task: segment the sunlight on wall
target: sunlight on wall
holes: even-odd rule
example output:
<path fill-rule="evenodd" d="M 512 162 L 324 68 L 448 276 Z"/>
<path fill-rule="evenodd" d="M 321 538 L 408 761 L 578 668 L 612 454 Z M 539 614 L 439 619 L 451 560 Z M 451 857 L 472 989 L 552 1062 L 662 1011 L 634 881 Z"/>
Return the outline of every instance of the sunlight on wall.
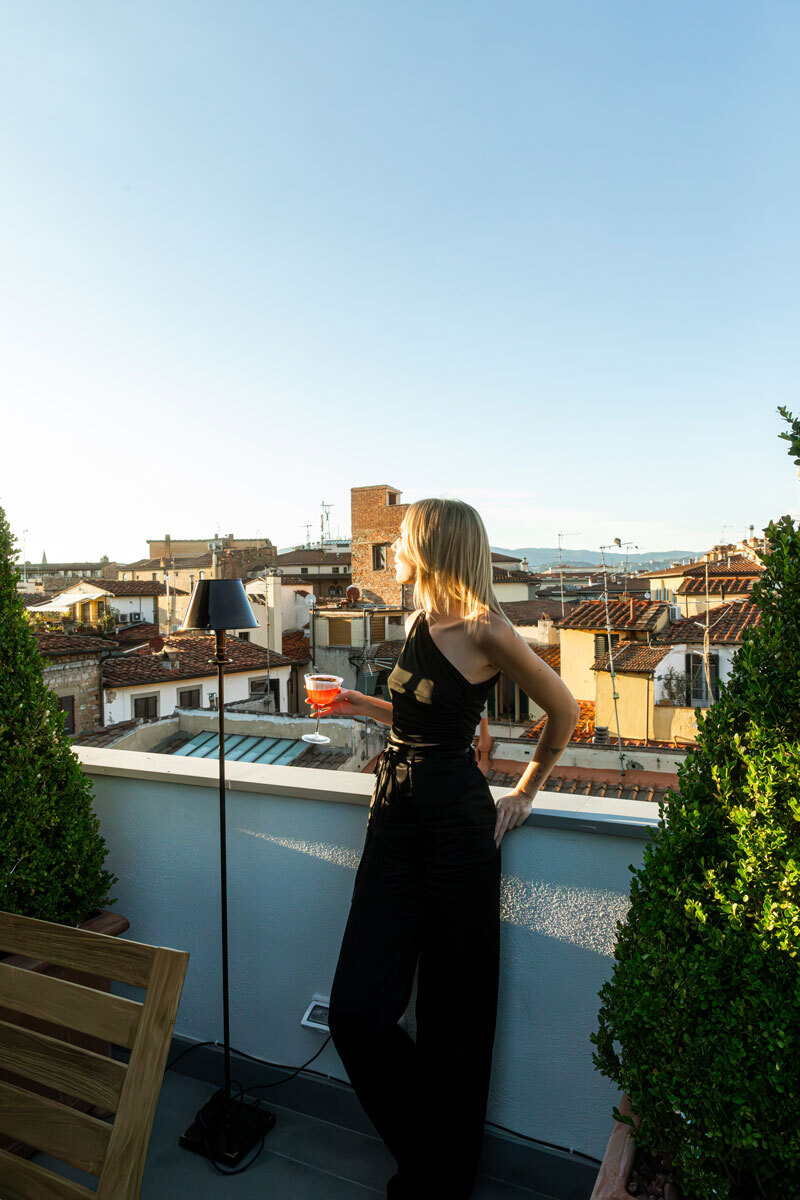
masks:
<path fill-rule="evenodd" d="M 501 885 L 501 920 L 506 923 L 607 956 L 612 958 L 616 937 L 616 923 L 625 918 L 629 905 L 629 897 L 609 890 L 563 886 L 503 875 Z M 337 844 L 274 836 L 240 827 L 237 832 L 355 871 L 360 861 L 360 853 Z"/>

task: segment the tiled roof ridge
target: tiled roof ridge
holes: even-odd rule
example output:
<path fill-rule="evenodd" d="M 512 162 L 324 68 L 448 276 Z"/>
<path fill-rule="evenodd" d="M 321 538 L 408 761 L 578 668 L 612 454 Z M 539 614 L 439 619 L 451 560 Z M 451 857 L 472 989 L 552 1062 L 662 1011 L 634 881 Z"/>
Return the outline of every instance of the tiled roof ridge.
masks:
<path fill-rule="evenodd" d="M 629 597 L 623 600 L 609 598 L 608 606 L 608 621 L 613 629 L 625 629 L 654 630 L 659 618 L 668 611 L 669 605 L 665 602 Z M 568 613 L 556 623 L 559 629 L 605 630 L 607 625 L 605 601 L 601 599 L 581 601 Z"/>

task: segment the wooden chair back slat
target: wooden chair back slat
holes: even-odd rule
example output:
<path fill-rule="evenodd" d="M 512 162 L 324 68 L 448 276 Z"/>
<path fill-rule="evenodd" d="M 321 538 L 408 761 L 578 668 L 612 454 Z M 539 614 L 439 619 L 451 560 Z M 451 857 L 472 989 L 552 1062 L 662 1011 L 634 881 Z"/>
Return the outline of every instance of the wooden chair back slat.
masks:
<path fill-rule="evenodd" d="M 0 1194 L 4 1200 L 94 1200 L 96 1192 L 38 1165 L 27 1161 L 0 1148 L 0 1180 L 3 1186 Z"/>
<path fill-rule="evenodd" d="M 112 1130 L 108 1124 L 84 1113 L 11 1084 L 0 1081 L 0 1133 L 22 1140 L 40 1150 L 93 1175 L 100 1176 Z"/>
<path fill-rule="evenodd" d="M 139 1195 L 147 1145 L 154 1117 L 173 1028 L 189 958 L 189 954 L 161 948 L 155 948 L 150 984 L 144 1002 L 136 1041 L 132 1050 L 103 1169 L 97 1191 L 97 1200 L 135 1200 Z"/>
<path fill-rule="evenodd" d="M 115 1112 L 117 1107 L 127 1068 L 125 1064 L 105 1055 L 61 1041 L 34 1030 L 23 1028 L 0 1020 L 0 1062 L 3 1068 L 27 1079 L 48 1085 L 70 1096 L 86 1100 Z"/>
<path fill-rule="evenodd" d="M 13 1021 L 13 1013 L 21 1013 L 41 1021 L 47 1021 L 129 1049 L 133 1046 L 142 1006 L 138 1002 L 108 994 L 80 984 L 10 966 L 0 961 L 0 1016 Z"/>
<path fill-rule="evenodd" d="M 145 988 L 148 982 L 155 949 L 151 946 L 52 922 L 47 922 L 0 911 L 0 951 L 23 955 L 59 966 L 87 972 L 91 974 Z"/>
<path fill-rule="evenodd" d="M 188 961 L 188 953 L 117 939 L 110 936 L 0 912 L 0 948 L 78 976 L 80 983 L 0 960 L 0 1134 L 98 1177 L 98 1188 L 93 1192 L 0 1147 L 0 1200 L 139 1200 L 146 1153 Z M 142 1004 L 113 995 L 106 990 L 109 978 L 146 988 Z M 130 1062 L 122 1064 L 104 1053 L 106 1042 L 130 1048 Z M 73 1097 L 77 1106 L 98 1105 L 101 1116 L 115 1114 L 111 1125 L 69 1104 Z"/>

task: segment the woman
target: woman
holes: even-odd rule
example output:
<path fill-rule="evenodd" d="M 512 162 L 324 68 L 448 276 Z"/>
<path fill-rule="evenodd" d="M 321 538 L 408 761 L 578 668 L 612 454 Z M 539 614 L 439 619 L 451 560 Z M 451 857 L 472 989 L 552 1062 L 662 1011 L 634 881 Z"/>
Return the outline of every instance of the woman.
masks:
<path fill-rule="evenodd" d="M 520 826 L 531 812 L 532 799 L 567 744 L 578 717 L 578 705 L 561 680 L 516 633 L 493 594 L 490 545 L 480 515 L 463 501 L 431 498 L 410 504 L 393 546 L 397 582 L 414 584 L 415 609 L 406 622 L 407 639 L 388 681 L 391 702 L 346 689 L 322 712 L 366 716 L 391 725 L 388 744 L 378 759 L 364 845 L 330 998 L 329 1023 L 334 1043 L 362 1105 L 397 1162 L 398 1170 L 386 1186 L 388 1198 L 465 1200 L 472 1195 L 482 1143 L 495 1030 L 499 968 L 501 841 L 507 832 Z M 544 730 L 519 784 L 495 805 L 471 743 L 485 700 L 502 671 L 548 713 Z M 398 1023 L 410 1000 L 417 969 L 416 1043 Z"/>

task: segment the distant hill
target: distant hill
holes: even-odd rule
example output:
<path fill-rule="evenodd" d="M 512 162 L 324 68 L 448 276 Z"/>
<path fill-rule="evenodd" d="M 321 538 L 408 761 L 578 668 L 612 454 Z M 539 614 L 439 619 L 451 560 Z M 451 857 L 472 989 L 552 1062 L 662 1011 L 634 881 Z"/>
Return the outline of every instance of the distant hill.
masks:
<path fill-rule="evenodd" d="M 653 566 L 670 565 L 674 562 L 684 562 L 696 559 L 702 551 L 673 550 L 662 552 L 654 552 L 647 554 L 630 554 L 606 552 L 605 557 L 607 565 L 624 565 L 627 560 L 629 569 L 641 570 Z M 550 547 L 507 548 L 491 547 L 494 552 L 527 559 L 530 570 L 534 570 L 558 565 L 558 549 Z M 601 556 L 599 552 L 585 549 L 581 550 L 572 550 L 562 548 L 562 560 L 564 565 L 574 567 L 593 567 L 601 564 Z"/>

